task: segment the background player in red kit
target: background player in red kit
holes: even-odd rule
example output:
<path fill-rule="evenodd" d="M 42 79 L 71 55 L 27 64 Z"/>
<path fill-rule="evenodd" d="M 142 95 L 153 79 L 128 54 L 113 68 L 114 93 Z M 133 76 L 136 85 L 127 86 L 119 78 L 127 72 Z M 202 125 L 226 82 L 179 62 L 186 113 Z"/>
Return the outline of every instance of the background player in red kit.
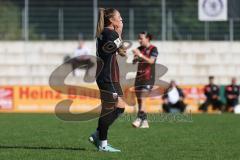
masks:
<path fill-rule="evenodd" d="M 106 9 L 101 8 L 99 11 L 99 17 L 98 21 L 96 34 L 97 40 L 97 51 L 96 55 L 102 63 L 98 63 L 97 70 L 97 74 L 96 81 L 100 91 L 101 103 L 102 108 L 100 117 L 98 122 L 98 126 L 96 132 L 92 134 L 89 138 L 90 142 L 91 142 L 97 147 L 99 151 L 112 152 L 120 152 L 120 150 L 114 148 L 108 144 L 107 140 L 108 130 L 111 124 L 117 119 L 119 115 L 123 113 L 125 108 L 125 103 L 121 97 L 123 94 L 120 84 L 119 79 L 119 69 L 117 60 L 116 55 L 117 51 L 121 56 L 123 50 L 122 47 L 122 42 L 121 38 L 123 25 L 121 15 L 117 10 L 112 8 Z"/>
<path fill-rule="evenodd" d="M 204 87 L 204 93 L 206 97 L 206 99 L 204 103 L 200 105 L 199 110 L 204 111 L 202 112 L 207 112 L 209 106 L 211 105 L 214 110 L 219 109 L 217 110 L 222 111 L 222 103 L 220 99 L 220 91 L 219 86 L 215 85 L 214 82 L 214 78 L 213 76 L 209 76 L 209 84 Z"/>
<path fill-rule="evenodd" d="M 226 106 L 225 111 L 232 112 L 233 112 L 235 106 L 238 105 L 238 100 L 240 92 L 240 88 L 237 84 L 237 81 L 235 77 L 233 77 L 231 81 L 231 84 L 225 87 L 225 92 L 226 102 Z"/>
<path fill-rule="evenodd" d="M 145 128 L 149 128 L 149 123 L 148 125 L 146 110 L 145 106 L 141 105 L 143 104 L 143 99 L 146 95 L 150 93 L 150 92 L 153 87 L 155 80 L 155 65 L 156 59 L 158 55 L 158 52 L 156 47 L 149 42 L 152 38 L 152 37 L 149 33 L 145 32 L 141 32 L 138 37 L 138 42 L 139 40 L 140 45 L 138 48 L 133 50 L 134 56 L 133 64 L 138 62 L 138 66 L 137 73 L 135 81 L 135 90 L 137 98 L 138 106 L 138 110 L 137 119 L 131 124 L 135 127 Z"/>

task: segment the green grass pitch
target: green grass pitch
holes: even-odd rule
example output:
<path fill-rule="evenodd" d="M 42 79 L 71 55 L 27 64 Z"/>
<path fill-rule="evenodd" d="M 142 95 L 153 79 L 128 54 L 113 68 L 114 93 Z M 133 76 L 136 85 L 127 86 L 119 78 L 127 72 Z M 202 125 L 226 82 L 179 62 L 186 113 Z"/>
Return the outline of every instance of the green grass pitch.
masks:
<path fill-rule="evenodd" d="M 104 153 L 96 151 L 95 147 L 88 142 L 88 135 L 95 129 L 97 121 L 95 120 L 84 122 L 67 122 L 59 120 L 54 114 L 12 114 L 0 113 L 0 159 L 3 160 L 38 160 L 57 160 L 55 159 L 64 160 L 108 160 L 112 159 L 135 160 L 170 160 L 215 159 L 220 160 L 233 159 L 240 160 L 240 116 L 231 114 L 213 115 L 192 115 L 192 122 L 178 122 L 174 121 L 156 122 L 152 122 L 149 129 L 138 129 L 132 128 L 130 122 L 123 118 L 117 121 L 110 129 L 109 142 L 123 151 L 120 153 Z"/>

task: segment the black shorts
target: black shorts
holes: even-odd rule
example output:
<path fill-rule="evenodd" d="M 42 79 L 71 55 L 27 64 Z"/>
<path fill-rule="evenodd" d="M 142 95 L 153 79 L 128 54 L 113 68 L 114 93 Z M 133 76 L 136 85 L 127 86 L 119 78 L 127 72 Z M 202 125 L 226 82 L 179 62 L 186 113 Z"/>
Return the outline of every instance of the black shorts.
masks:
<path fill-rule="evenodd" d="M 153 85 L 142 85 L 138 86 L 135 86 L 135 90 L 136 92 L 141 91 L 149 91 L 150 93 L 151 89 L 152 91 Z"/>
<path fill-rule="evenodd" d="M 145 98 L 151 93 L 153 86 L 154 85 L 141 85 L 139 86 L 135 86 L 135 93 L 138 99 L 139 98 Z"/>
<path fill-rule="evenodd" d="M 226 103 L 227 101 L 227 108 L 231 107 L 235 107 L 238 103 L 238 99 L 227 99 Z"/>
<path fill-rule="evenodd" d="M 123 96 L 123 92 L 121 86 L 119 82 L 97 82 L 98 88 L 99 86 L 100 93 L 100 97 L 102 101 L 113 103 L 112 102 L 114 103 L 118 101 L 118 97 L 122 97 Z"/>
<path fill-rule="evenodd" d="M 142 81 L 140 81 L 136 79 L 135 84 L 135 91 L 137 92 L 141 91 L 139 92 L 144 91 L 149 91 L 149 93 L 152 89 L 154 85 L 154 81 L 152 80 L 146 81 L 148 80 Z"/>

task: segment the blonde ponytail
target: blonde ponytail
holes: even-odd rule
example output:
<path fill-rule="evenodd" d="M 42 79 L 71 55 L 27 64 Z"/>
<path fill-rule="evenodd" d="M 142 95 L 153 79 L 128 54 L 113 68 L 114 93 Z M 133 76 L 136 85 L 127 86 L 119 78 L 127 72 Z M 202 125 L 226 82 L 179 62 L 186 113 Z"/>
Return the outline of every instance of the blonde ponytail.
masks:
<path fill-rule="evenodd" d="M 99 8 L 99 12 L 97 25 L 96 32 L 96 38 L 100 37 L 100 36 L 104 29 L 104 13 L 105 9 L 103 8 Z"/>

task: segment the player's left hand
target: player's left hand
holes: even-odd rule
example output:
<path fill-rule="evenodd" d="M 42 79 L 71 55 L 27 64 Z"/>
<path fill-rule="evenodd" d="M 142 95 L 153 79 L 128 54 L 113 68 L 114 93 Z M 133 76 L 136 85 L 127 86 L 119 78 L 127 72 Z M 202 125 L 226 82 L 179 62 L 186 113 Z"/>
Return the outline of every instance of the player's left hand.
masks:
<path fill-rule="evenodd" d="M 142 54 L 141 53 L 139 50 L 140 49 L 133 49 L 133 51 L 132 51 L 135 56 L 141 57 Z"/>
<path fill-rule="evenodd" d="M 126 48 L 124 46 L 121 46 L 120 48 L 119 46 L 118 53 L 121 57 L 122 56 L 126 56 Z"/>

